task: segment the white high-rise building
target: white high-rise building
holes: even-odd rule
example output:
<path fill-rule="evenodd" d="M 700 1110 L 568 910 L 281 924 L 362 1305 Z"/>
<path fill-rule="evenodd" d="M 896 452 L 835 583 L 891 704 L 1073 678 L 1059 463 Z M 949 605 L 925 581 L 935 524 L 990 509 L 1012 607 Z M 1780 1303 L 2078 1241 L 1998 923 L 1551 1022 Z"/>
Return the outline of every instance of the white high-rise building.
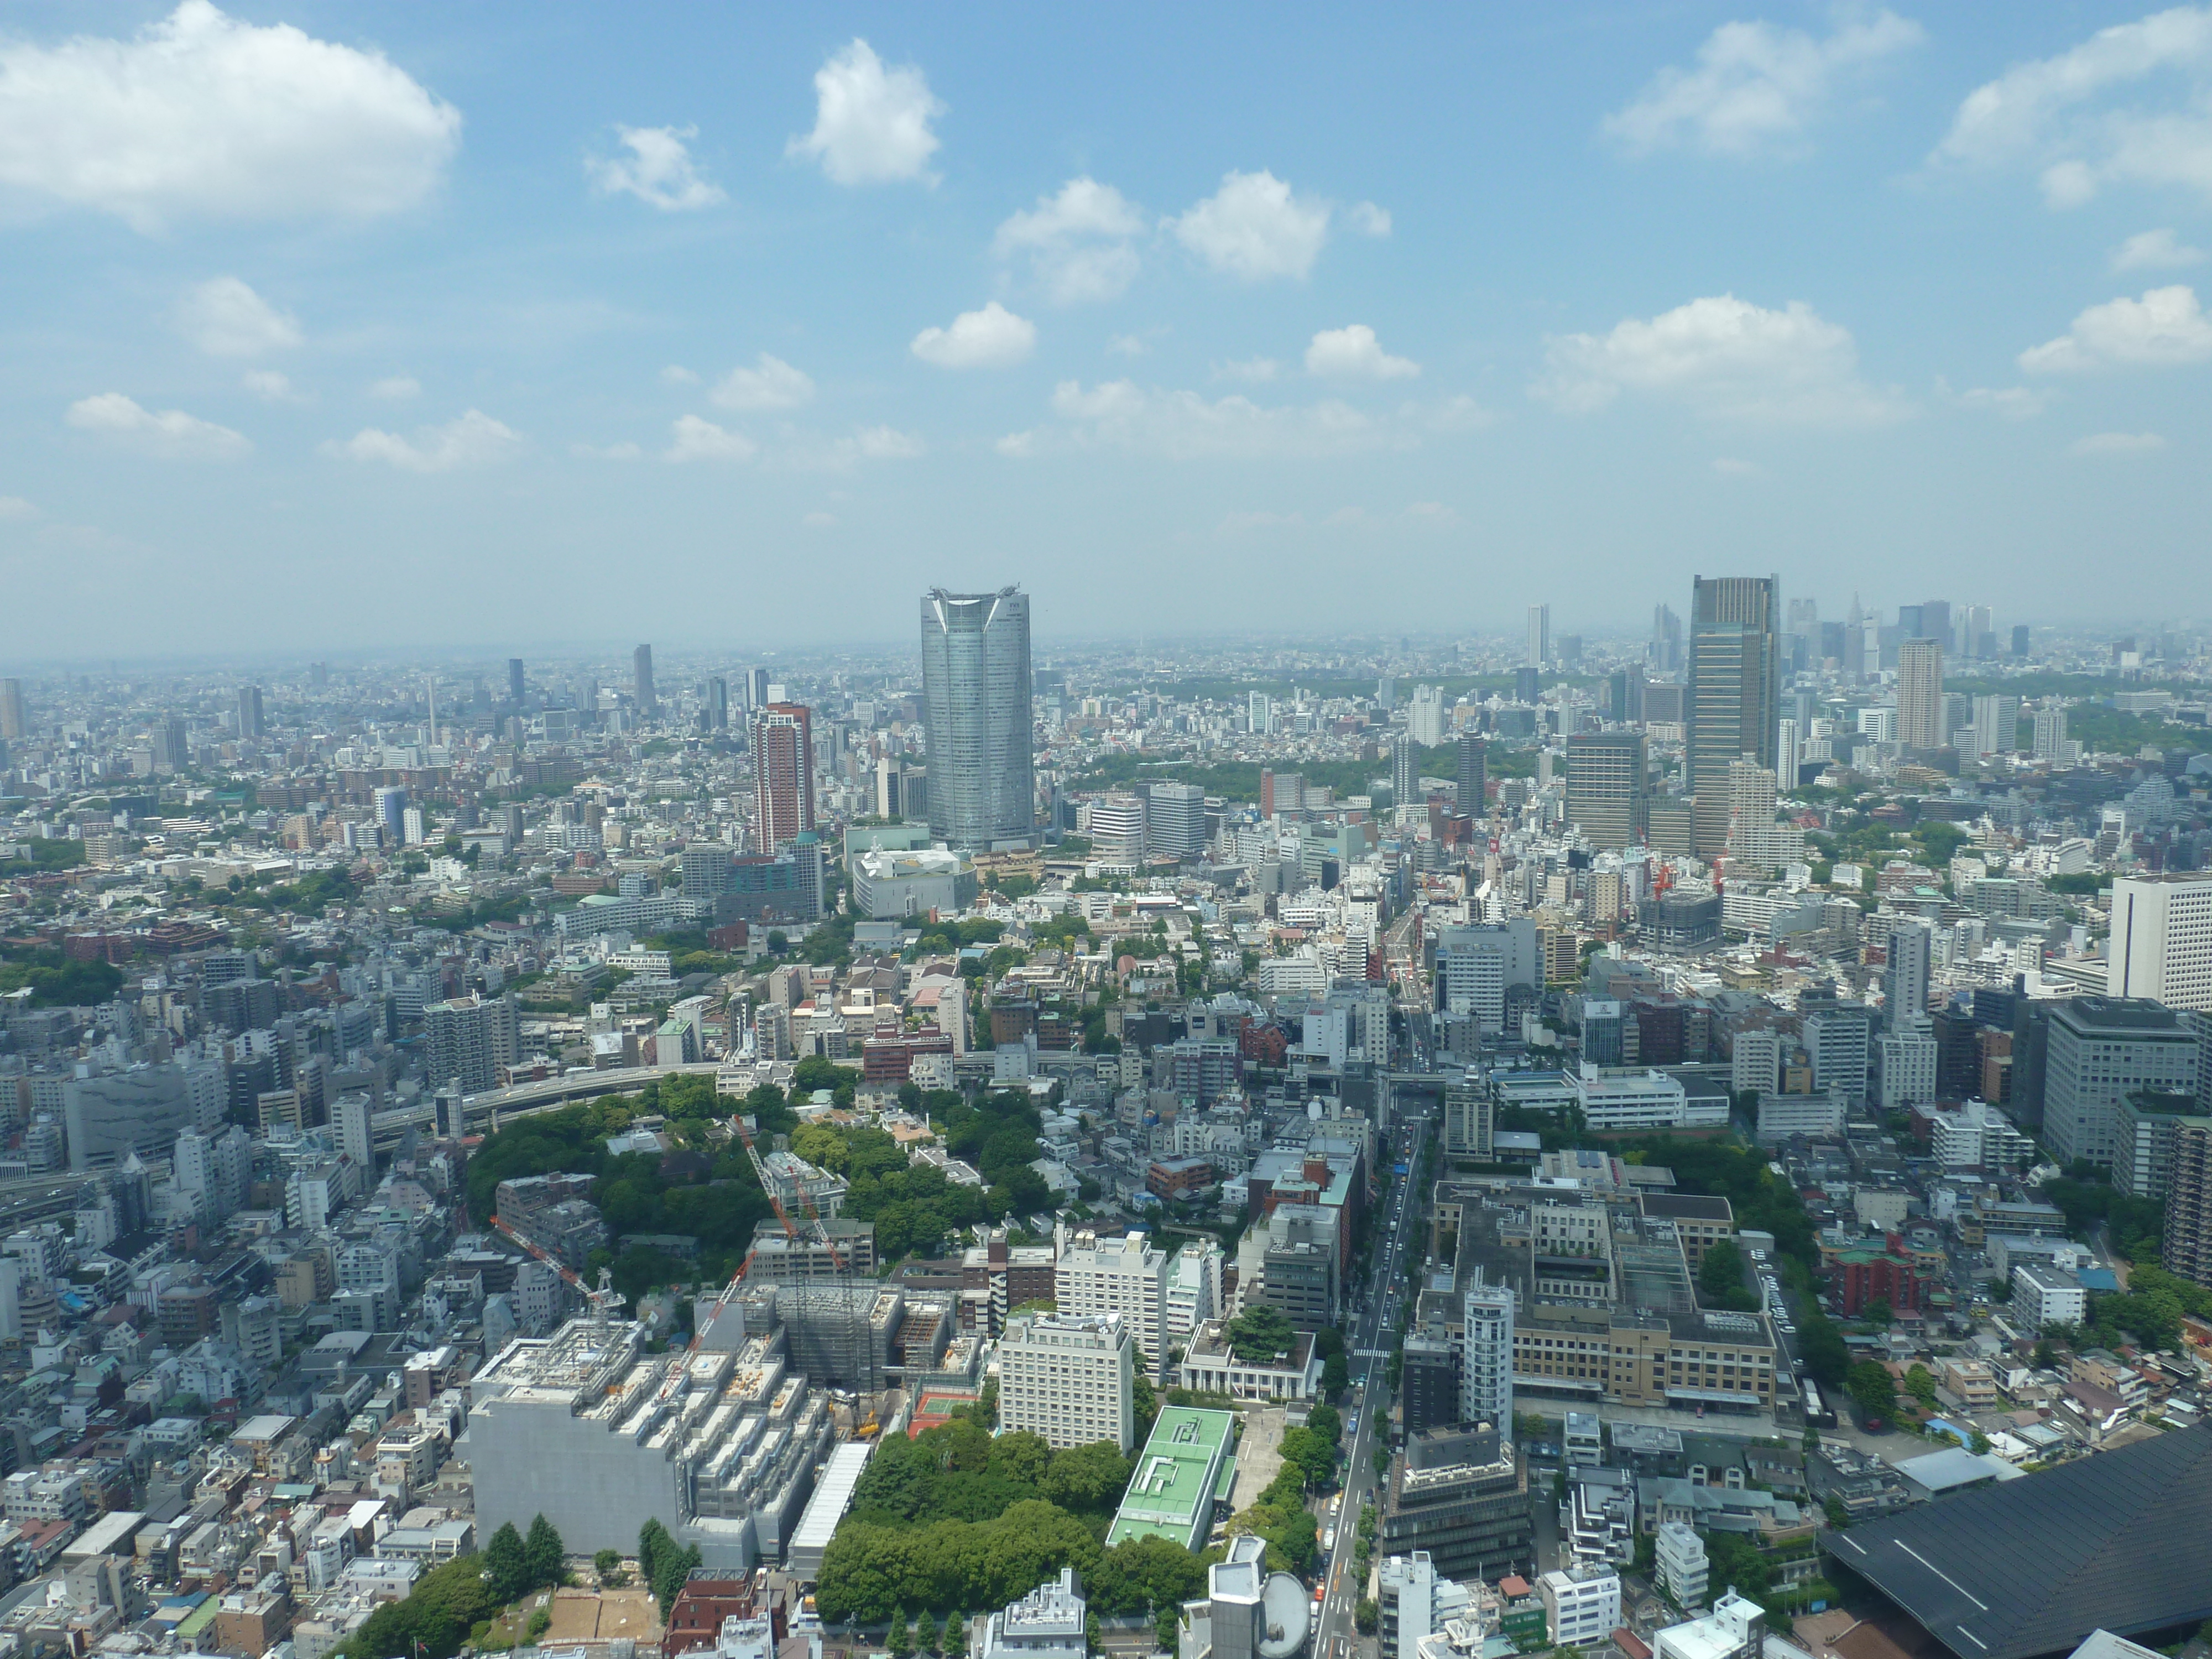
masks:
<path fill-rule="evenodd" d="M 1156 855 L 1173 858 L 1179 863 L 1196 859 L 1204 853 L 1206 842 L 1205 791 L 1194 785 L 1156 782 L 1148 788 L 1146 815 L 1146 833 L 1148 849 Z"/>
<path fill-rule="evenodd" d="M 1000 1414 L 1003 1429 L 1036 1432 L 1057 1449 L 1109 1440 L 1127 1454 L 1134 1445 L 1133 1348 L 1128 1327 L 1118 1315 L 1079 1316 L 1064 1313 L 1018 1315 L 1010 1319 L 1000 1343 Z"/>
<path fill-rule="evenodd" d="M 1545 1607 L 1550 1632 L 1548 1640 L 1555 1648 L 1583 1649 L 1606 1642 L 1621 1622 L 1620 1581 L 1616 1571 L 1601 1565 L 1585 1565 L 1546 1572 L 1538 1582 L 1537 1590 Z"/>
<path fill-rule="evenodd" d="M 244 1129 L 234 1124 L 213 1134 L 199 1130 L 186 1130 L 177 1137 L 173 1177 L 178 1191 L 190 1195 L 201 1218 L 211 1224 L 222 1222 L 243 1206 L 247 1191 L 251 1164 L 251 1141 Z"/>
<path fill-rule="evenodd" d="M 1754 1091 L 1763 1094 L 1773 1092 L 1778 1085 L 1783 1038 L 1778 1031 L 1770 1028 L 1742 1030 L 1735 1036 L 1732 1051 L 1730 1086 L 1733 1093 Z"/>
<path fill-rule="evenodd" d="M 1269 694 L 1255 690 L 1248 693 L 1248 724 L 1253 735 L 1270 735 L 1275 731 L 1273 702 Z"/>
<path fill-rule="evenodd" d="M 1975 752 L 1979 756 L 2009 754 L 2016 750 L 2021 699 L 2009 696 L 1985 695 L 1973 697 L 1972 730 Z"/>
<path fill-rule="evenodd" d="M 1060 1255 L 1055 1267 L 1055 1297 L 1060 1313 L 1066 1316 L 1120 1316 L 1136 1346 L 1142 1351 L 1155 1383 L 1164 1382 L 1167 1373 L 1169 1285 L 1171 1259 L 1142 1232 L 1102 1239 L 1087 1231 L 1078 1233 Z"/>
<path fill-rule="evenodd" d="M 1515 1297 L 1509 1286 L 1487 1283 L 1478 1268 L 1476 1279 L 1465 1296 L 1460 1418 L 1467 1423 L 1487 1422 L 1504 1434 L 1512 1432 Z"/>
<path fill-rule="evenodd" d="M 1907 749 L 1935 749 L 1943 746 L 1945 735 L 1942 681 L 1943 649 L 1940 641 L 1923 639 L 1901 641 L 1899 648 L 1899 676 L 1897 683 L 1897 740 Z"/>
<path fill-rule="evenodd" d="M 1440 685 L 1416 685 L 1408 706 L 1407 729 L 1416 743 L 1426 747 L 1439 747 L 1444 741 L 1448 710 Z"/>
<path fill-rule="evenodd" d="M 2193 872 L 2170 877 L 2119 878 L 2114 882 L 2112 914 L 2110 991 L 2115 996 L 2148 998 L 2176 1010 L 2212 1010 L 2212 874 Z"/>
<path fill-rule="evenodd" d="M 340 1149 L 361 1171 L 364 1185 L 374 1185 L 375 1164 L 372 1131 L 373 1097 L 364 1091 L 339 1095 L 331 1113 Z"/>
<path fill-rule="evenodd" d="M 1709 1561 L 1704 1543 L 1691 1524 L 1678 1520 L 1662 1522 L 1656 1540 L 1656 1558 L 1659 1583 L 1684 1610 L 1693 1610 L 1704 1605 L 1709 1592 Z"/>
<path fill-rule="evenodd" d="M 1931 978 L 1934 933 L 1926 923 L 1916 921 L 1899 925 L 1887 941 L 1887 960 L 1884 973 L 1887 1024 L 1894 1030 L 1902 1022 L 1925 1016 Z"/>
<path fill-rule="evenodd" d="M 2033 753 L 2038 759 L 2056 760 L 2059 758 L 2068 740 L 2068 722 L 2066 709 L 2062 706 L 2040 708 L 2034 712 L 2033 734 Z"/>
<path fill-rule="evenodd" d="M 938 1019 L 939 1032 L 951 1038 L 954 1056 L 964 1055 L 970 1050 L 968 991 L 964 982 L 957 981 L 942 987 L 939 993 Z"/>
<path fill-rule="evenodd" d="M 1187 1351 L 1193 1334 L 1201 1323 L 1223 1316 L 1223 1253 L 1217 1241 L 1209 1237 L 1187 1243 L 1173 1259 L 1167 1280 L 1164 1341 L 1170 1354 L 1179 1349 Z"/>
<path fill-rule="evenodd" d="M 1094 856 L 1104 863 L 1134 866 L 1143 863 L 1146 848 L 1146 815 L 1145 801 L 1133 793 L 1115 793 L 1099 796 L 1088 804 L 1086 823 Z"/>
<path fill-rule="evenodd" d="M 1528 611 L 1528 635 L 1526 666 L 1541 668 L 1547 665 L 1552 659 L 1551 626 L 1548 605 L 1531 605 Z"/>
<path fill-rule="evenodd" d="M 1931 1103 L 1936 1097 L 1938 1046 L 1932 1032 L 1932 1023 L 1924 1013 L 1899 1020 L 1877 1040 L 1880 1073 L 1880 1103 L 1884 1111 L 1899 1111 L 1913 1105 Z"/>

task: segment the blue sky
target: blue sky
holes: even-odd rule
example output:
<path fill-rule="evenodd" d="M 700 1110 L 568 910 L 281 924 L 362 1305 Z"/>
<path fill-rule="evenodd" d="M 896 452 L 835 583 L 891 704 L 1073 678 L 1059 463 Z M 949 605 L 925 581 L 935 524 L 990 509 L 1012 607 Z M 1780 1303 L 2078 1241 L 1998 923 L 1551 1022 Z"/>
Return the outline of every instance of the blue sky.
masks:
<path fill-rule="evenodd" d="M 926 586 L 1027 585 L 1042 634 L 1510 629 L 1540 599 L 1562 632 L 1636 626 L 1699 572 L 1774 572 L 1825 612 L 1941 596 L 2017 621 L 2155 619 L 2212 609 L 2205 418 L 2212 355 L 2212 9 L 1614 6 L 1379 9 L 700 7 L 18 4 L 0 15 L 0 650 L 18 658 L 643 638 L 747 647 L 903 637 Z"/>

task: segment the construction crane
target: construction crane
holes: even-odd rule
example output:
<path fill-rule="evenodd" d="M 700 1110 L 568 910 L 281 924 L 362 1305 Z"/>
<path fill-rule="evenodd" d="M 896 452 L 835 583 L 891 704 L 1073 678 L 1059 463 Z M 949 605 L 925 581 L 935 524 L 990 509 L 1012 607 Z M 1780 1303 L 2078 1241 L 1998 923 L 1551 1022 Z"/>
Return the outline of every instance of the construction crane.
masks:
<path fill-rule="evenodd" d="M 517 1230 L 503 1218 L 495 1217 L 492 1226 L 537 1260 L 554 1268 L 562 1281 L 580 1294 L 592 1309 L 593 1319 L 605 1322 L 627 1299 L 613 1288 L 611 1270 L 602 1267 L 596 1290 L 586 1285 L 579 1274 L 563 1262 Z"/>

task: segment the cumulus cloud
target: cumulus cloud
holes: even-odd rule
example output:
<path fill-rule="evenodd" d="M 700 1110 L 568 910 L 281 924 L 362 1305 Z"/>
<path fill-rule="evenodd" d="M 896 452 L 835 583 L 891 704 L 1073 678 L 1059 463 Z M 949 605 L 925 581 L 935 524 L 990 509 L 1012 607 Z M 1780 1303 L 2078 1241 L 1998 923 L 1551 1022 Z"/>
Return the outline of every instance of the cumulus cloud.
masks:
<path fill-rule="evenodd" d="M 386 463 L 401 470 L 420 473 L 435 473 L 491 465 L 511 458 L 523 447 L 520 435 L 501 422 L 473 408 L 443 425 L 419 428 L 412 439 L 374 428 L 364 428 L 349 440 L 327 441 L 322 447 L 325 453 L 346 459 Z"/>
<path fill-rule="evenodd" d="M 2111 182 L 2181 185 L 2212 197 L 2212 8 L 2181 6 L 2105 29 L 2063 53 L 2017 65 L 1968 94 L 1935 155 L 1935 161 L 1984 166 L 2023 163 L 2038 167 L 2045 199 L 2054 208 L 2078 207 Z"/>
<path fill-rule="evenodd" d="M 888 69 L 864 39 L 858 39 L 831 56 L 814 76 L 818 114 L 811 133 L 788 140 L 786 155 L 814 158 L 831 181 L 848 185 L 917 179 L 935 183 L 927 167 L 940 143 L 931 130 L 931 122 L 945 112 L 945 106 L 930 92 L 922 70 L 911 64 Z"/>
<path fill-rule="evenodd" d="M 696 137 L 696 126 L 645 128 L 617 127 L 619 145 L 630 153 L 625 156 L 586 159 L 586 170 L 595 188 L 602 194 L 629 193 L 665 212 L 702 209 L 727 200 L 725 191 L 699 174 L 687 143 Z"/>
<path fill-rule="evenodd" d="M 179 220 L 376 216 L 411 208 L 435 189 L 458 144 L 462 117 L 379 53 L 317 40 L 290 24 L 260 27 L 232 19 L 206 0 L 189 0 L 127 40 L 80 34 L 51 46 L 20 42 L 0 46 L 0 188 L 111 213 L 148 233 Z"/>
<path fill-rule="evenodd" d="M 926 447 L 922 440 L 915 434 L 902 432 L 887 425 L 860 428 L 854 435 L 854 442 L 862 458 L 872 459 L 898 459 L 916 458 L 923 454 Z"/>
<path fill-rule="evenodd" d="M 2091 457 L 2138 454 L 2162 450 L 2166 446 L 2166 439 L 2155 433 L 2108 432 L 2084 436 L 2070 447 L 2069 453 L 2080 457 Z"/>
<path fill-rule="evenodd" d="M 1790 142 L 1827 106 L 1847 76 L 1920 43 L 1925 36 L 1919 25 L 1885 9 L 1866 19 L 1844 21 L 1824 38 L 1760 21 L 1730 21 L 1716 29 L 1699 49 L 1694 66 L 1662 68 L 1636 100 L 1603 119 L 1602 131 L 1633 154 L 1684 145 L 1720 155 L 1747 157 Z"/>
<path fill-rule="evenodd" d="M 2045 388 L 2008 387 L 2004 388 L 1972 388 L 1956 394 L 1953 399 L 1959 406 L 1971 410 L 1991 412 L 2008 420 L 2024 420 L 2039 415 L 2051 404 L 2052 394 Z M 1948 391 L 1939 383 L 1939 390 Z"/>
<path fill-rule="evenodd" d="M 672 364 L 663 367 L 658 375 L 663 384 L 670 386 L 692 386 L 699 384 L 700 375 L 684 366 Z"/>
<path fill-rule="evenodd" d="M 381 399 L 397 401 L 409 399 L 419 395 L 421 389 L 420 382 L 412 376 L 401 374 L 383 378 L 372 383 L 368 388 L 368 395 Z"/>
<path fill-rule="evenodd" d="M 741 433 L 730 431 L 701 417 L 687 415 L 678 418 L 672 425 L 672 443 L 662 457 L 672 464 L 697 460 L 750 461 L 757 452 L 757 444 Z"/>
<path fill-rule="evenodd" d="M 1014 214 L 1000 225 L 994 239 L 994 253 L 1002 260 L 1025 252 L 1037 277 L 1056 304 L 1113 300 L 1124 294 L 1139 270 L 1139 258 L 1131 241 L 1146 228 L 1143 215 L 1116 189 L 1085 176 L 1068 180 L 1055 195 L 1040 198 L 1035 209 Z"/>
<path fill-rule="evenodd" d="M 13 495 L 0 495 L 0 520 L 25 520 L 35 516 L 37 509 L 27 498 Z"/>
<path fill-rule="evenodd" d="M 1283 368 L 1280 362 L 1269 357 L 1259 356 L 1249 359 L 1231 361 L 1218 366 L 1214 371 L 1217 377 L 1255 384 L 1269 383 L 1279 378 Z"/>
<path fill-rule="evenodd" d="M 2212 357 L 2212 320 L 2205 317 L 2192 288 L 2178 284 L 2147 291 L 2139 301 L 2123 297 L 2085 309 L 2075 319 L 2067 334 L 2021 353 L 2019 362 L 2022 370 L 2035 374 L 2063 374 L 2110 367 L 2163 367 L 2194 363 Z"/>
<path fill-rule="evenodd" d="M 147 410 L 125 394 L 112 392 L 86 398 L 70 405 L 64 416 L 67 425 L 134 449 L 166 459 L 234 460 L 250 453 L 253 446 L 237 431 L 173 409 L 158 412 Z"/>
<path fill-rule="evenodd" d="M 794 408 L 811 399 L 816 387 L 809 376 L 788 363 L 763 351 L 753 368 L 735 367 L 709 393 L 710 400 L 721 408 L 739 411 L 757 411 Z"/>
<path fill-rule="evenodd" d="M 1318 376 L 1379 380 L 1413 378 L 1420 374 L 1419 365 L 1408 359 L 1384 353 L 1371 326 L 1356 323 L 1340 329 L 1317 331 L 1313 337 L 1304 358 L 1308 374 Z"/>
<path fill-rule="evenodd" d="M 197 284 L 186 292 L 178 305 L 176 320 L 180 331 L 198 349 L 210 356 L 247 357 L 299 345 L 303 337 L 296 319 L 270 305 L 241 279 L 225 276 Z"/>
<path fill-rule="evenodd" d="M 1388 238 L 1393 232 L 1393 218 L 1389 211 L 1371 202 L 1363 201 L 1352 208 L 1346 216 L 1352 228 L 1358 234 L 1376 238 Z"/>
<path fill-rule="evenodd" d="M 1332 398 L 1305 405 L 1264 406 L 1238 393 L 1212 400 L 1196 392 L 1143 388 L 1125 379 L 1085 388 L 1079 381 L 1062 381 L 1053 392 L 1050 409 L 1066 425 L 1066 437 L 1079 447 L 1127 449 L 1176 459 L 1330 456 L 1372 449 L 1406 441 L 1389 424 Z"/>
<path fill-rule="evenodd" d="M 2128 238 L 2112 254 L 2111 267 L 2116 273 L 2139 269 L 2167 269 L 2190 266 L 2203 262 L 2207 256 L 2203 250 L 2180 243 L 2171 228 L 2151 230 Z"/>
<path fill-rule="evenodd" d="M 1255 174 L 1232 171 L 1224 175 L 1219 191 L 1164 224 L 1182 245 L 1215 270 L 1250 283 L 1279 277 L 1305 278 L 1327 240 L 1333 209 L 1327 200 L 1295 193 L 1289 184 L 1264 170 Z"/>
<path fill-rule="evenodd" d="M 924 361 L 946 368 L 1004 368 L 1025 361 L 1034 349 L 1036 335 L 1034 325 L 993 300 L 980 310 L 960 313 L 949 327 L 928 326 L 917 334 L 909 345 L 913 354 Z"/>
<path fill-rule="evenodd" d="M 1626 319 L 1606 335 L 1572 334 L 1548 340 L 1546 372 L 1531 388 L 1533 394 L 1566 412 L 1601 410 L 1625 391 L 1680 402 L 1706 417 L 1860 425 L 1895 419 L 1910 411 L 1899 399 L 1867 386 L 1857 375 L 1856 345 L 1850 332 L 1799 301 L 1773 311 L 1723 294 L 1698 299 L 1650 319 Z"/>
<path fill-rule="evenodd" d="M 276 403 L 305 401 L 295 391 L 287 375 L 275 370 L 250 370 L 242 374 L 241 385 L 249 392 L 268 402 Z"/>

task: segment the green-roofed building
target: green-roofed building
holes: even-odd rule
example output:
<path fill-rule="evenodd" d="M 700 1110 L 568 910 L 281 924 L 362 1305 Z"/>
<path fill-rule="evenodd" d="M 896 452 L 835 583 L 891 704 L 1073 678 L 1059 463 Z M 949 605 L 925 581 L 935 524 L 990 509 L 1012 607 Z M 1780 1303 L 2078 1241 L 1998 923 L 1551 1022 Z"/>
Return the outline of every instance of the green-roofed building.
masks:
<path fill-rule="evenodd" d="M 1147 1535 L 1164 1537 L 1194 1551 L 1202 1548 L 1211 1530 L 1217 1503 L 1226 1500 L 1233 1483 L 1236 1420 L 1233 1412 L 1169 1406 L 1160 1409 L 1108 1535 L 1107 1547 Z"/>

